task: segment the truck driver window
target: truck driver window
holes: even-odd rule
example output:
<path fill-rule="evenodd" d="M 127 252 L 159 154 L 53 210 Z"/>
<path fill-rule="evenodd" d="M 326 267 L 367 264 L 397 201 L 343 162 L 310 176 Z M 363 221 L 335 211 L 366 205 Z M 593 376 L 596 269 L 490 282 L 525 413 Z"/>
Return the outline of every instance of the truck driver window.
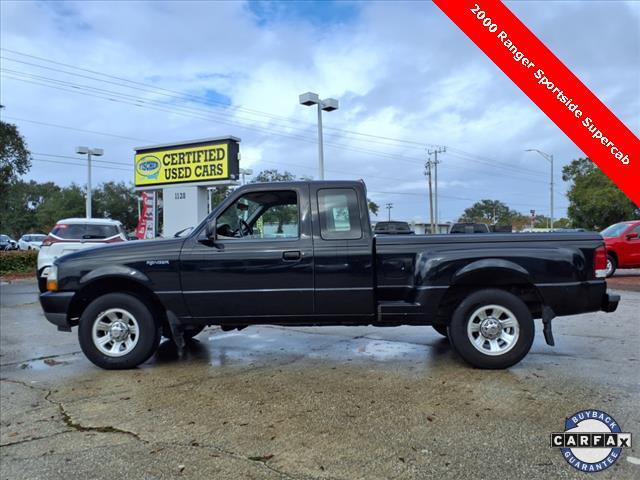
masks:
<path fill-rule="evenodd" d="M 356 193 L 353 189 L 343 188 L 337 188 L 335 189 L 323 189 L 318 191 L 318 201 L 320 217 L 321 235 L 323 239 L 359 239 L 362 235 L 358 202 Z"/>
<path fill-rule="evenodd" d="M 297 195 L 295 191 L 258 191 L 244 195 L 226 209 L 217 219 L 217 237 L 222 240 L 299 238 L 299 212 Z"/>

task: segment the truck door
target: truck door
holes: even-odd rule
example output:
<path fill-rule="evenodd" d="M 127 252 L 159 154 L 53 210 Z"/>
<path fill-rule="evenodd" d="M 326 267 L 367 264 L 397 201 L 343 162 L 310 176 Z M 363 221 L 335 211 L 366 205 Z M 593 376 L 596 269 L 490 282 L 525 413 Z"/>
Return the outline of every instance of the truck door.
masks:
<path fill-rule="evenodd" d="M 314 210 L 313 223 L 314 256 L 315 264 L 315 305 L 316 315 L 339 316 L 344 323 L 351 319 L 356 323 L 359 316 L 374 316 L 375 312 L 374 300 L 373 244 L 364 189 L 359 192 L 353 186 L 327 187 L 311 184 L 311 202 Z"/>
<path fill-rule="evenodd" d="M 623 247 L 626 257 L 623 264 L 632 267 L 636 267 L 640 265 L 640 225 L 638 225 L 623 234 Z"/>
<path fill-rule="evenodd" d="M 233 318 L 248 323 L 258 323 L 272 317 L 292 317 L 313 314 L 313 250 L 308 185 L 299 184 L 291 187 L 280 185 L 253 187 L 245 193 L 238 192 L 238 197 L 216 216 L 216 242 L 208 242 L 204 230 L 190 240 L 190 245 L 185 244 L 181 258 L 182 284 L 185 300 L 192 316 L 202 318 Z"/>

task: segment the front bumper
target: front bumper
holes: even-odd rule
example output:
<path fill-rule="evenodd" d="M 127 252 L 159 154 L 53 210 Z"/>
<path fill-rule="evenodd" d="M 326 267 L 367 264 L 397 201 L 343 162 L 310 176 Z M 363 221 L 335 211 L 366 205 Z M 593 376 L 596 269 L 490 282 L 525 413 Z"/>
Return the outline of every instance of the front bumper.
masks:
<path fill-rule="evenodd" d="M 75 292 L 45 292 L 40 295 L 39 299 L 45 315 L 48 321 L 57 326 L 59 330 L 70 331 L 72 325 L 69 322 L 67 313 L 70 304 Z"/>
<path fill-rule="evenodd" d="M 605 294 L 602 301 L 601 310 L 608 313 L 614 312 L 617 308 L 620 300 L 620 296 L 616 294 Z"/>

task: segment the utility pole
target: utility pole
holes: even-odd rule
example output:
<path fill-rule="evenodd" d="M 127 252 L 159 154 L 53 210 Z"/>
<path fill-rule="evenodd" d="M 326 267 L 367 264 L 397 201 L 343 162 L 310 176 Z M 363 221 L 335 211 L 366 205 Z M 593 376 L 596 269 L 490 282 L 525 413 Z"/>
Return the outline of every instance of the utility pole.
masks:
<path fill-rule="evenodd" d="M 528 149 L 524 151 L 531 152 L 535 152 L 547 160 L 550 164 L 550 230 L 553 231 L 554 227 L 554 159 L 553 155 L 544 152 L 537 149 Z"/>
<path fill-rule="evenodd" d="M 429 155 L 434 154 L 434 159 L 433 163 L 434 167 L 434 189 L 435 199 L 434 204 L 435 216 L 435 220 L 436 230 L 439 224 L 438 193 L 438 167 L 437 167 L 440 162 L 438 160 L 438 153 L 442 153 L 446 152 L 446 147 L 439 147 L 433 150 L 428 150 Z"/>
<path fill-rule="evenodd" d="M 434 234 L 434 216 L 433 207 L 432 184 L 432 162 L 430 156 L 425 165 L 426 171 L 425 169 L 425 174 L 428 179 L 429 200 L 430 222 L 430 226 L 431 234 Z"/>
<path fill-rule="evenodd" d="M 388 210 L 388 221 L 391 221 L 391 210 L 393 207 L 393 203 L 387 203 L 385 208 Z"/>

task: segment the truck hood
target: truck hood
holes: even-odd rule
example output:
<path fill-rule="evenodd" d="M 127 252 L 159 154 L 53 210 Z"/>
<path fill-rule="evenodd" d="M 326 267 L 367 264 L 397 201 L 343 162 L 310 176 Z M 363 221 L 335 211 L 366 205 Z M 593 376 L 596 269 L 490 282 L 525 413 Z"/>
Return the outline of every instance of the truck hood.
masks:
<path fill-rule="evenodd" d="M 154 259 L 169 254 L 174 256 L 180 251 L 185 238 L 172 238 L 168 239 L 159 239 L 131 241 L 112 244 L 104 244 L 94 247 L 80 250 L 63 256 L 57 259 L 55 263 L 61 266 L 78 263 L 95 264 L 115 263 L 120 264 L 136 263 Z"/>

